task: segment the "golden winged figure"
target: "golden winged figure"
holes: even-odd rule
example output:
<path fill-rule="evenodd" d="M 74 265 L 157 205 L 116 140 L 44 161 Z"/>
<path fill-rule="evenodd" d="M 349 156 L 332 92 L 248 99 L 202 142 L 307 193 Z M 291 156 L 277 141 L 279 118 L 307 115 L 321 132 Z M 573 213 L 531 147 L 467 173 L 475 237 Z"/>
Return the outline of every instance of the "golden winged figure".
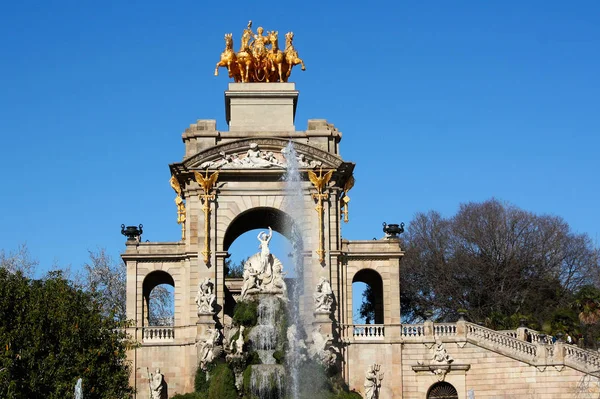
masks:
<path fill-rule="evenodd" d="M 204 190 L 205 194 L 208 194 L 213 187 L 216 182 L 218 178 L 219 172 L 217 171 L 213 173 L 209 178 L 208 174 L 208 168 L 206 171 L 206 176 L 202 176 L 201 172 L 194 171 L 195 178 L 198 183 L 202 188 Z"/>
<path fill-rule="evenodd" d="M 317 176 L 314 172 L 309 170 L 308 173 L 309 180 L 310 180 L 317 190 L 319 194 L 322 193 L 327 184 L 330 180 L 332 176 L 334 170 L 331 170 L 324 175 L 323 174 L 323 173 L 321 168 L 319 175 L 321 176 Z"/>
<path fill-rule="evenodd" d="M 181 187 L 177 179 L 174 175 L 172 175 L 169 181 L 171 186 L 177 194 L 180 197 L 182 192 Z"/>

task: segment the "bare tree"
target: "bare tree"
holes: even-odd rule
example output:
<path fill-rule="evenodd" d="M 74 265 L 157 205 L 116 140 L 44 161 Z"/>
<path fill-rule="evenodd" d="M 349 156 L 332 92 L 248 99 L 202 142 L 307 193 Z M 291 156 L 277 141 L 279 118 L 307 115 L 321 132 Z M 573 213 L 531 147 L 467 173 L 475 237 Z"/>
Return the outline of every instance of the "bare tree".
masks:
<path fill-rule="evenodd" d="M 0 267 L 7 269 L 11 273 L 21 272 L 26 277 L 32 278 L 39 264 L 39 262 L 31 257 L 27 245 L 24 243 L 18 246 L 17 250 L 6 253 L 5 250 L 0 250 Z"/>
<path fill-rule="evenodd" d="M 96 251 L 89 251 L 90 260 L 83 267 L 84 274 L 79 277 L 79 282 L 84 289 L 98 294 L 105 314 L 113 314 L 116 319 L 126 320 L 126 298 L 127 294 L 126 283 L 127 270 L 124 262 L 115 262 L 105 249 L 101 248 Z M 174 312 L 172 294 L 164 285 L 159 285 L 153 289 L 150 295 L 150 309 L 149 320 L 152 325 L 159 325 L 172 324 Z"/>
<path fill-rule="evenodd" d="M 548 316 L 548 312 L 565 303 L 568 298 L 598 271 L 597 252 L 588 236 L 571 232 L 569 225 L 560 217 L 544 215 L 539 216 L 493 199 L 484 202 L 463 204 L 454 217 L 444 218 L 438 213 L 417 214 L 411 223 L 404 238 L 406 253 L 401 266 L 403 315 L 408 319 L 421 319 L 429 309 L 440 319 L 455 317 L 458 309 L 466 309 L 474 321 L 486 321 L 494 327 L 508 327 L 524 315 L 533 315 L 541 320 Z"/>

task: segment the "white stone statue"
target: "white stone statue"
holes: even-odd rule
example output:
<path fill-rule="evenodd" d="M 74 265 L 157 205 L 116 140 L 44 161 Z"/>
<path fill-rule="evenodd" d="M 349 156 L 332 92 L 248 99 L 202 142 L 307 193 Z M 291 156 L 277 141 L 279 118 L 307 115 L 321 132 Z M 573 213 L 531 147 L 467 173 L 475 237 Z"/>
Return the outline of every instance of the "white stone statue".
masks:
<path fill-rule="evenodd" d="M 380 372 L 381 365 L 377 364 L 373 364 L 368 367 L 365 375 L 364 388 L 365 390 L 364 395 L 364 399 L 378 399 L 381 385 L 381 381 L 383 380 L 384 374 Z"/>
<path fill-rule="evenodd" d="M 315 303 L 315 312 L 324 313 L 329 313 L 332 311 L 333 301 L 334 301 L 333 292 L 329 281 L 326 278 L 322 277 L 316 287 L 316 291 L 313 296 Z"/>
<path fill-rule="evenodd" d="M 200 165 L 201 169 L 211 168 L 236 169 L 272 168 L 273 167 L 284 168 L 285 166 L 275 155 L 272 151 L 265 152 L 260 150 L 257 143 L 251 143 L 249 149 L 244 153 L 227 154 L 223 151 L 219 152 L 221 159 L 205 162 Z"/>
<path fill-rule="evenodd" d="M 214 285 L 211 279 L 207 277 L 202 281 L 199 285 L 198 291 L 195 300 L 198 308 L 197 310 L 198 314 L 214 314 L 214 307 L 216 303 L 216 296 L 214 293 Z"/>
<path fill-rule="evenodd" d="M 238 338 L 236 340 L 232 340 L 229 347 L 230 351 L 234 351 L 233 350 L 235 346 L 236 351 L 235 353 L 240 356 L 243 352 L 244 343 L 244 339 L 243 334 L 245 327 L 242 325 L 239 330 L 238 329 L 239 334 Z"/>
<path fill-rule="evenodd" d="M 207 365 L 212 362 L 215 358 L 215 349 L 218 345 L 218 342 L 220 338 L 220 331 L 216 328 L 212 329 L 207 329 L 206 334 L 204 339 L 199 340 L 196 344 L 199 348 L 198 352 L 198 356 L 201 369 L 206 371 Z"/>
<path fill-rule="evenodd" d="M 437 363 L 448 364 L 452 363 L 454 360 L 447 352 L 447 351 L 443 343 L 439 340 L 437 340 L 435 345 L 434 348 L 432 358 L 433 362 Z"/>
<path fill-rule="evenodd" d="M 166 396 L 164 376 L 160 371 L 160 369 L 156 368 L 154 375 L 148 371 L 148 375 L 150 391 L 150 399 L 164 399 Z"/>
<path fill-rule="evenodd" d="M 83 399 L 82 383 L 82 379 L 80 377 L 77 381 L 75 388 L 75 394 L 74 392 L 75 399 Z"/>
<path fill-rule="evenodd" d="M 260 252 L 250 257 L 244 264 L 243 277 L 244 281 L 242 286 L 240 300 L 244 301 L 248 293 L 264 293 L 273 294 L 282 299 L 287 300 L 287 291 L 284 279 L 283 266 L 279 260 L 270 253 L 269 244 L 272 237 L 272 230 L 269 226 L 269 233 L 264 232 L 258 233 L 259 246 Z"/>
<path fill-rule="evenodd" d="M 260 272 L 264 274 L 268 272 L 269 260 L 270 253 L 269 244 L 272 237 L 272 230 L 270 226 L 268 226 L 269 232 L 270 233 L 260 232 L 257 237 L 259 241 L 261 268 Z"/>

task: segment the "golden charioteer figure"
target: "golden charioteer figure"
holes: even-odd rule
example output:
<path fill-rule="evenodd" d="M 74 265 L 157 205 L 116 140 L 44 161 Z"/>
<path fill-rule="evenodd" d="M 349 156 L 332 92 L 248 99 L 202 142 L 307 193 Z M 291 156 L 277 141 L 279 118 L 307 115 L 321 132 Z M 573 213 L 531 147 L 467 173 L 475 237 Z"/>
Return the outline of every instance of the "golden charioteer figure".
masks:
<path fill-rule="evenodd" d="M 252 21 L 250 21 L 242 34 L 240 50 L 236 53 L 233 48 L 233 38 L 231 33 L 225 35 L 226 50 L 221 54 L 220 60 L 216 65 L 214 76 L 218 76 L 219 67 L 227 68 L 229 77 L 233 78 L 235 82 L 287 82 L 294 66 L 300 64 L 302 71 L 306 69 L 293 45 L 294 32 L 288 32 L 285 36 L 287 42 L 283 51 L 279 48 L 277 31 L 269 31 L 264 35 L 263 27 L 258 27 L 256 35 L 252 30 Z"/>

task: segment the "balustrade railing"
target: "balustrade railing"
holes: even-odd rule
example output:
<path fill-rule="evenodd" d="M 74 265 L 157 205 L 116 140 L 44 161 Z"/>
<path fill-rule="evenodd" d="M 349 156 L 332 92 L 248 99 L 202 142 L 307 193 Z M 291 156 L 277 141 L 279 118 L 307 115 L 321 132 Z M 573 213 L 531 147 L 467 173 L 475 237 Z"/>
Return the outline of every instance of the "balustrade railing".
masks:
<path fill-rule="evenodd" d="M 467 331 L 467 337 L 475 339 L 483 343 L 488 343 L 495 347 L 508 349 L 514 353 L 520 355 L 525 355 L 529 357 L 535 357 L 537 353 L 537 349 L 535 344 L 520 340 L 499 332 L 480 326 L 470 323 L 466 323 Z"/>
<path fill-rule="evenodd" d="M 456 336 L 457 334 L 456 324 L 454 323 L 436 323 L 433 328 L 434 330 L 434 334 L 436 337 L 439 336 Z"/>
<path fill-rule="evenodd" d="M 572 345 L 565 345 L 565 360 L 568 364 L 569 361 L 577 363 L 586 367 L 594 371 L 600 371 L 600 353 L 588 350 L 582 349 L 576 346 Z"/>
<path fill-rule="evenodd" d="M 371 324 L 362 325 L 356 324 L 352 326 L 353 339 L 358 340 L 383 340 L 385 337 L 385 325 L 369 325 Z"/>
<path fill-rule="evenodd" d="M 423 324 L 403 324 L 401 327 L 401 335 L 403 339 L 419 339 L 425 336 L 425 333 Z"/>
<path fill-rule="evenodd" d="M 153 327 L 143 327 L 143 342 L 166 342 L 174 340 L 175 336 L 174 328 L 171 326 L 157 326 Z"/>
<path fill-rule="evenodd" d="M 499 333 L 504 334 L 513 338 L 518 338 L 518 335 L 516 330 L 498 330 Z"/>

